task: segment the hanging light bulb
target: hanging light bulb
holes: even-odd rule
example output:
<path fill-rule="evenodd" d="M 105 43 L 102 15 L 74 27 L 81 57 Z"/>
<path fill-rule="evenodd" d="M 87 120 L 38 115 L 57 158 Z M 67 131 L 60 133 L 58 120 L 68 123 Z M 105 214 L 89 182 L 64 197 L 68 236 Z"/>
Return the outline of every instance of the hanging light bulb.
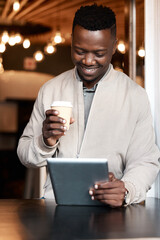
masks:
<path fill-rule="evenodd" d="M 20 8 L 20 4 L 18 0 L 16 0 L 13 4 L 13 9 L 14 11 L 18 11 Z"/>
<path fill-rule="evenodd" d="M 0 44 L 0 53 L 3 53 L 6 49 L 6 47 L 4 43 L 2 41 Z"/>
<path fill-rule="evenodd" d="M 56 50 L 56 49 L 50 42 L 49 44 L 45 46 L 44 50 L 46 54 L 51 54 L 55 52 Z"/>
<path fill-rule="evenodd" d="M 144 58 L 145 54 L 145 51 L 143 47 L 140 47 L 138 51 L 138 56 L 142 58 Z"/>
<path fill-rule="evenodd" d="M 30 40 L 29 39 L 25 39 L 23 42 L 23 47 L 26 49 L 30 47 Z"/>
<path fill-rule="evenodd" d="M 126 49 L 125 50 L 125 45 L 123 41 L 121 41 L 119 42 L 117 47 L 120 52 L 124 54 Z"/>
<path fill-rule="evenodd" d="M 9 37 L 9 41 L 8 42 L 10 46 L 14 46 L 16 43 L 15 37 L 16 36 L 12 35 Z"/>
<path fill-rule="evenodd" d="M 34 56 L 35 60 L 39 62 L 43 60 L 44 56 L 42 52 L 40 51 L 36 51 L 34 54 Z"/>
<path fill-rule="evenodd" d="M 9 39 L 9 35 L 7 31 L 4 31 L 2 35 L 2 41 L 3 43 L 7 43 Z"/>
<path fill-rule="evenodd" d="M 16 43 L 20 43 L 22 41 L 22 37 L 18 32 L 15 36 L 15 39 Z"/>
<path fill-rule="evenodd" d="M 54 42 L 57 44 L 61 43 L 62 41 L 61 33 L 59 32 L 57 32 L 54 38 Z"/>

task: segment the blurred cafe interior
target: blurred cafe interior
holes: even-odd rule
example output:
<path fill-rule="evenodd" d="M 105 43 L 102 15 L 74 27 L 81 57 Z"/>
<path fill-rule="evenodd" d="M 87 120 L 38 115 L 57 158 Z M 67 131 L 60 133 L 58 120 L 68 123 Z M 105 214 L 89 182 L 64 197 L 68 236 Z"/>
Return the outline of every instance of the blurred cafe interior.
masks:
<path fill-rule="evenodd" d="M 16 151 L 18 140 L 21 135 L 24 128 L 29 119 L 36 96 L 41 85 L 53 77 L 73 67 L 70 55 L 71 33 L 73 16 L 77 8 L 82 5 L 96 3 L 108 6 L 116 13 L 117 23 L 117 36 L 118 40 L 117 49 L 112 61 L 114 68 L 127 74 L 142 87 L 145 87 L 145 32 L 144 28 L 145 24 L 145 0 L 94 0 L 30 0 L 0 0 L 0 198 L 24 198 L 41 197 L 43 189 L 42 185 L 44 181 L 45 175 L 43 170 L 39 169 L 27 170 L 19 161 Z"/>

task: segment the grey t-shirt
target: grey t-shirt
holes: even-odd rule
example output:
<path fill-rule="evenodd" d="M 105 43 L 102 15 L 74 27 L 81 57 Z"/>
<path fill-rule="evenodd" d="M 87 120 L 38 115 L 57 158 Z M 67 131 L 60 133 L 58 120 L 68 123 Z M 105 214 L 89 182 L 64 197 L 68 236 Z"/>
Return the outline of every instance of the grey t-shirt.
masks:
<path fill-rule="evenodd" d="M 83 87 L 84 104 L 84 112 L 85 120 L 84 118 L 85 127 L 86 127 L 89 114 L 92 103 L 93 98 L 97 87 L 99 82 L 97 83 L 90 89 L 89 89 L 84 86 Z M 108 69 L 104 76 L 102 77 L 100 81 L 102 81 L 103 78 L 106 77 L 106 76 L 108 73 L 111 67 L 111 65 L 109 65 Z M 76 72 L 76 76 L 79 81 L 82 81 L 79 76 L 77 70 Z"/>

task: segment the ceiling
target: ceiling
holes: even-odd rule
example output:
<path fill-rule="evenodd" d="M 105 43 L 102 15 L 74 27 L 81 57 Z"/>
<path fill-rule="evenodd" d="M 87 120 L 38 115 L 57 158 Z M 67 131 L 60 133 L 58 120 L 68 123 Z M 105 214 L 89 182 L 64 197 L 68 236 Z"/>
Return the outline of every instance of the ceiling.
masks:
<path fill-rule="evenodd" d="M 83 5 L 90 4 L 94 2 L 110 7 L 115 12 L 117 21 L 117 33 L 118 39 L 124 40 L 124 36 L 125 26 L 124 28 L 125 20 L 124 10 L 125 8 L 125 0 L 100 0 L 96 1 L 86 0 L 85 1 L 81 0 L 20 0 L 20 9 L 18 12 L 14 12 L 12 7 L 14 0 L 0 0 L 0 26 L 1 32 L 6 27 L 10 28 L 10 31 L 13 31 L 13 27 L 21 29 L 22 33 L 30 38 L 31 42 L 39 42 L 44 43 L 48 41 L 55 33 L 58 27 L 66 41 L 64 42 L 69 43 L 70 41 L 72 22 L 76 9 Z M 139 43 L 143 41 L 144 23 L 144 0 L 136 0 L 137 8 L 137 40 Z"/>

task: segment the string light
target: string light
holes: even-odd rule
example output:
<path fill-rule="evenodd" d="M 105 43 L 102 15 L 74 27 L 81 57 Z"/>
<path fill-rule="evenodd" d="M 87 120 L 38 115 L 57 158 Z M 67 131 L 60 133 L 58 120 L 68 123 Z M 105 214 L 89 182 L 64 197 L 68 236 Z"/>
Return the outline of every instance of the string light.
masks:
<path fill-rule="evenodd" d="M 15 36 L 13 34 L 11 37 L 10 35 L 8 42 L 10 46 L 14 46 L 16 43 Z"/>
<path fill-rule="evenodd" d="M 13 9 L 14 11 L 18 11 L 20 9 L 20 5 L 19 1 L 15 1 L 13 4 Z"/>
<path fill-rule="evenodd" d="M 54 42 L 57 44 L 61 43 L 62 41 L 61 33 L 59 32 L 57 32 L 54 38 Z"/>
<path fill-rule="evenodd" d="M 124 42 L 122 41 L 120 41 L 117 47 L 120 52 L 124 54 L 126 49 L 125 46 Z"/>
<path fill-rule="evenodd" d="M 2 41 L 0 44 L 0 53 L 3 53 L 6 49 L 6 47 L 4 43 Z"/>
<path fill-rule="evenodd" d="M 15 36 L 15 41 L 17 44 L 21 42 L 22 41 L 22 37 L 18 32 Z"/>
<path fill-rule="evenodd" d="M 56 50 L 56 49 L 50 42 L 49 44 L 45 46 L 44 50 L 46 54 L 51 54 L 55 52 Z"/>
<path fill-rule="evenodd" d="M 44 56 L 42 52 L 40 51 L 36 51 L 34 54 L 34 56 L 35 60 L 39 62 L 43 60 Z"/>
<path fill-rule="evenodd" d="M 4 31 L 2 34 L 2 42 L 6 44 L 7 43 L 9 39 L 9 35 L 7 31 Z"/>
<path fill-rule="evenodd" d="M 140 47 L 138 51 L 138 56 L 142 58 L 144 58 L 145 54 L 145 51 L 143 47 Z"/>
<path fill-rule="evenodd" d="M 25 39 L 23 42 L 23 47 L 26 49 L 30 47 L 30 40 L 29 39 Z"/>

